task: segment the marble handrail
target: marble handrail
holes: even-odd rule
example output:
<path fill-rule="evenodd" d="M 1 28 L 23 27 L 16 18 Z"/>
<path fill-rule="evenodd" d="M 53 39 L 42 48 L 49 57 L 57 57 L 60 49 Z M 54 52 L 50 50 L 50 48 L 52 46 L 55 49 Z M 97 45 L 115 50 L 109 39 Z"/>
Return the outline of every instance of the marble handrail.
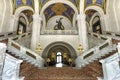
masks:
<path fill-rule="evenodd" d="M 108 36 L 113 38 L 114 39 L 120 40 L 120 33 L 115 32 L 103 31 L 103 35 L 104 34 Z"/>
<path fill-rule="evenodd" d="M 83 63 L 85 62 L 88 63 L 87 59 L 88 60 L 88 58 L 90 58 L 91 57 L 92 58 L 93 57 L 94 58 L 100 57 L 100 55 L 103 55 L 103 54 L 101 54 L 100 52 L 104 51 L 108 47 L 110 46 L 113 44 L 111 43 L 112 42 L 112 39 L 110 37 L 107 36 L 101 35 L 100 34 L 96 34 L 96 33 L 88 33 L 90 35 L 98 38 L 98 39 L 102 39 L 105 40 L 103 43 L 101 43 L 90 49 L 88 51 L 83 52 L 81 55 L 77 57 L 77 59 L 75 60 L 75 62 L 77 66 L 82 64 L 81 63 L 83 62 Z M 81 62 L 81 61 L 83 61 Z M 86 61 L 87 61 L 87 62 Z"/>
<path fill-rule="evenodd" d="M 44 63 L 44 59 L 39 55 L 38 54 L 25 47 L 22 46 L 16 42 L 12 40 L 14 40 L 14 38 L 11 39 L 9 39 L 9 44 L 8 45 L 10 47 L 20 52 L 22 52 L 19 54 L 19 56 L 24 55 L 27 56 L 26 58 L 28 58 L 31 59 L 32 58 L 32 60 L 35 60 L 36 62 L 38 62 L 38 65 L 40 65 L 43 66 Z M 17 38 L 21 37 L 20 35 L 19 37 L 17 36 Z M 21 53 L 23 53 L 21 54 Z M 16 37 L 15 37 L 16 38 Z M 15 53 L 14 54 L 15 54 Z M 32 62 L 31 63 L 32 63 Z M 39 64 L 40 63 L 40 64 Z"/>
<path fill-rule="evenodd" d="M 22 38 L 30 35 L 32 33 L 30 32 L 26 32 L 28 33 L 24 33 L 20 35 L 17 35 L 13 37 L 10 38 L 15 41 Z"/>
<path fill-rule="evenodd" d="M 7 37 L 10 37 L 16 34 L 18 32 L 14 31 L 12 32 L 0 33 L 0 41 L 7 39 L 9 38 Z"/>

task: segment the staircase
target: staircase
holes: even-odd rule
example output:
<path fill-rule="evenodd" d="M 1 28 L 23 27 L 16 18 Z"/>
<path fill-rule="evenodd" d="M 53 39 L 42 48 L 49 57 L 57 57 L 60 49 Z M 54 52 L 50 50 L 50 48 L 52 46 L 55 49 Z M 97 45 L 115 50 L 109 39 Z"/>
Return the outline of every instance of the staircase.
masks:
<path fill-rule="evenodd" d="M 81 69 L 77 70 L 79 69 L 74 69 L 71 67 L 65 67 L 59 68 L 53 67 L 49 67 L 45 69 L 39 69 L 34 67 L 29 64 L 26 64 L 26 62 L 23 62 L 22 66 L 21 64 L 21 69 L 20 76 L 25 76 L 25 79 L 23 80 L 97 80 L 97 76 L 102 76 L 102 72 L 97 72 L 100 71 L 101 67 L 94 68 L 98 70 L 95 70 L 93 69 L 94 67 L 88 65 L 88 66 L 80 70 Z M 99 62 L 95 62 L 98 63 L 99 65 Z"/>
<path fill-rule="evenodd" d="M 30 33 L 24 33 L 24 34 L 16 36 L 12 38 L 9 38 L 9 39 L 8 43 L 9 41 L 8 46 L 8 51 L 15 55 L 16 56 L 18 56 L 29 63 L 35 66 L 35 67 L 42 68 L 44 67 L 44 59 L 39 55 L 33 51 L 28 48 L 24 47 L 24 46 L 19 44 L 17 41 L 20 41 L 18 40 L 26 38 L 30 36 Z"/>
<path fill-rule="evenodd" d="M 37 56 L 37 57 L 29 54 L 28 56 L 26 53 L 23 53 L 13 48 L 9 47 L 8 48 L 8 53 L 12 53 L 10 54 L 17 56 L 23 60 L 24 60 L 29 63 L 33 65 L 35 66 L 33 67 L 37 67 L 40 68 L 44 67 L 44 61 L 41 57 Z M 33 56 L 33 57 L 32 58 L 32 56 Z"/>
<path fill-rule="evenodd" d="M 116 49 L 116 45 L 113 45 L 109 46 L 103 50 L 99 51 L 98 54 L 94 54 L 91 56 L 85 59 L 84 59 L 80 56 L 77 58 L 75 62 L 77 63 L 75 63 L 77 68 L 81 68 L 86 66 L 86 65 L 91 63 L 92 62 L 96 60 L 98 60 L 98 58 L 100 58 L 108 54 L 110 54 L 110 53 L 115 51 Z"/>
<path fill-rule="evenodd" d="M 116 50 L 116 45 L 114 44 L 112 44 L 112 38 L 104 35 L 100 35 L 95 33 L 89 33 L 89 36 L 95 37 L 99 39 L 103 39 L 104 41 L 104 42 L 97 45 L 93 48 L 89 49 L 89 50 L 84 52 L 80 55 L 79 55 L 75 61 L 76 67 L 80 69 L 80 68 L 84 67 L 94 61 L 98 59 L 98 58 L 102 58 L 101 57 L 106 55 L 107 54 L 108 54 L 113 51 Z"/>
<path fill-rule="evenodd" d="M 36 68 L 30 64 L 25 62 L 25 61 L 22 63 L 20 71 L 20 76 L 25 76 L 25 80 L 98 80 L 97 77 L 100 76 L 102 77 L 103 75 L 102 69 L 102 65 L 99 62 L 100 59 L 103 59 L 112 55 L 117 52 L 114 50 L 108 54 L 105 55 L 92 62 L 84 67 L 81 68 L 83 69 L 78 69 L 70 67 L 65 67 L 59 68 L 53 67 L 49 67 L 45 69 L 40 69 Z"/>

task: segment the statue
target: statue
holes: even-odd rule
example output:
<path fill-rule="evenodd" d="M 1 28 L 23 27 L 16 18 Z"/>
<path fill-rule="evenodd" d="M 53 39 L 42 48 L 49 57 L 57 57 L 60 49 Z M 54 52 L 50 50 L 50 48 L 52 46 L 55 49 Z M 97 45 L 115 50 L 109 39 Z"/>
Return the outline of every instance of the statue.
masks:
<path fill-rule="evenodd" d="M 58 19 L 60 20 L 56 20 L 57 25 L 53 28 L 56 30 L 64 30 L 64 28 L 61 21 L 63 18 Z"/>

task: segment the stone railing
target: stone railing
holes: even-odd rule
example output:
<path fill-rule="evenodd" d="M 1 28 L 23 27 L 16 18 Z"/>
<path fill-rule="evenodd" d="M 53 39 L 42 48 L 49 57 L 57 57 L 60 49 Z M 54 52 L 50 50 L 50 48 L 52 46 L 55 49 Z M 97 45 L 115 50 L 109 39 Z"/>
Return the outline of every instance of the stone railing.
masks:
<path fill-rule="evenodd" d="M 2 80 L 2 76 L 4 64 L 4 60 L 7 47 L 6 44 L 2 43 L 0 43 L 0 80 Z"/>
<path fill-rule="evenodd" d="M 102 64 L 103 73 L 103 77 L 98 77 L 98 80 L 120 80 L 120 44 L 119 42 L 117 46 L 118 52 L 114 54 L 107 58 L 100 60 L 100 61 Z"/>
<path fill-rule="evenodd" d="M 0 41 L 7 39 L 9 38 L 7 37 L 12 37 L 10 36 L 16 35 L 17 32 L 15 31 L 12 32 L 0 33 Z"/>
<path fill-rule="evenodd" d="M 26 33 L 21 35 L 20 35 L 13 38 L 9 38 L 8 50 L 12 52 L 14 54 L 22 58 L 28 62 L 36 66 L 37 67 L 43 67 L 44 63 L 44 60 L 41 56 L 27 48 L 21 45 L 16 42 L 15 41 L 19 39 L 23 38 L 30 35 L 30 33 Z"/>
<path fill-rule="evenodd" d="M 24 80 L 24 77 L 19 77 L 20 68 L 20 64 L 24 61 L 23 60 L 17 59 L 8 54 L 6 54 L 5 57 L 4 65 L 2 75 L 2 80 Z M 9 67 L 8 68 L 8 66 L 9 66 Z"/>
<path fill-rule="evenodd" d="M 76 30 L 42 30 L 41 33 L 41 35 L 77 35 L 78 33 L 78 31 Z"/>
<path fill-rule="evenodd" d="M 11 37 L 12 40 L 21 45 L 25 47 L 30 48 L 30 43 L 31 39 L 30 41 L 31 33 L 32 32 L 27 32 L 29 33 L 24 33 L 20 35 L 17 35 L 13 37 Z"/>
<path fill-rule="evenodd" d="M 115 45 L 112 45 L 112 41 L 111 38 L 106 36 L 94 33 L 89 33 L 89 35 L 97 37 L 98 39 L 102 39 L 106 41 L 104 42 L 99 44 L 93 48 L 92 48 L 89 50 L 84 52 L 79 56 L 78 57 L 75 61 L 76 67 L 80 67 L 79 68 L 86 66 L 85 65 L 90 63 L 91 62 L 92 62 L 98 58 L 100 58 L 100 57 L 105 55 L 106 54 L 107 54 L 111 51 L 116 49 Z"/>
<path fill-rule="evenodd" d="M 113 38 L 114 39 L 120 40 L 120 33 L 111 32 L 105 31 L 103 31 L 103 34 Z"/>

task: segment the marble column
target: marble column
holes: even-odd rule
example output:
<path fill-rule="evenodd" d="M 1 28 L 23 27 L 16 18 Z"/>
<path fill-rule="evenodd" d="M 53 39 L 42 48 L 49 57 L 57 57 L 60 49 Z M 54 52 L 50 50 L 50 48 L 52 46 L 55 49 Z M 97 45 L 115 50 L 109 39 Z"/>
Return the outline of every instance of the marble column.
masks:
<path fill-rule="evenodd" d="M 13 57 L 8 54 L 6 54 L 5 57 L 4 66 L 2 74 L 2 80 L 24 80 L 24 77 L 19 77 L 20 64 L 24 61 L 22 60 L 20 60 Z"/>
<path fill-rule="evenodd" d="M 38 4 L 39 1 L 38 0 L 34 0 L 35 10 L 35 12 L 33 16 L 33 20 L 32 31 L 31 44 L 31 49 L 35 51 L 36 48 L 39 41 L 40 32 L 41 22 L 42 19 L 39 15 L 39 2 Z"/>
<path fill-rule="evenodd" d="M 2 79 L 2 72 L 4 59 L 5 53 L 7 47 L 6 44 L 2 43 L 0 43 L 0 80 Z"/>
<path fill-rule="evenodd" d="M 81 20 L 80 15 L 77 15 L 77 21 L 78 31 L 79 39 L 79 43 L 82 44 L 82 32 L 80 20 Z"/>
<path fill-rule="evenodd" d="M 34 50 L 36 49 L 37 45 L 37 43 L 39 42 L 40 30 L 40 25 L 41 27 L 40 23 L 41 25 L 41 20 L 42 20 L 39 16 L 38 14 L 34 14 L 33 17 L 33 22 L 32 31 L 31 44 L 31 49 Z"/>
<path fill-rule="evenodd" d="M 88 42 L 87 31 L 85 19 L 85 14 L 79 14 L 77 17 L 78 22 L 79 34 L 80 40 L 80 44 L 82 44 L 84 50 L 87 50 L 88 48 Z"/>

